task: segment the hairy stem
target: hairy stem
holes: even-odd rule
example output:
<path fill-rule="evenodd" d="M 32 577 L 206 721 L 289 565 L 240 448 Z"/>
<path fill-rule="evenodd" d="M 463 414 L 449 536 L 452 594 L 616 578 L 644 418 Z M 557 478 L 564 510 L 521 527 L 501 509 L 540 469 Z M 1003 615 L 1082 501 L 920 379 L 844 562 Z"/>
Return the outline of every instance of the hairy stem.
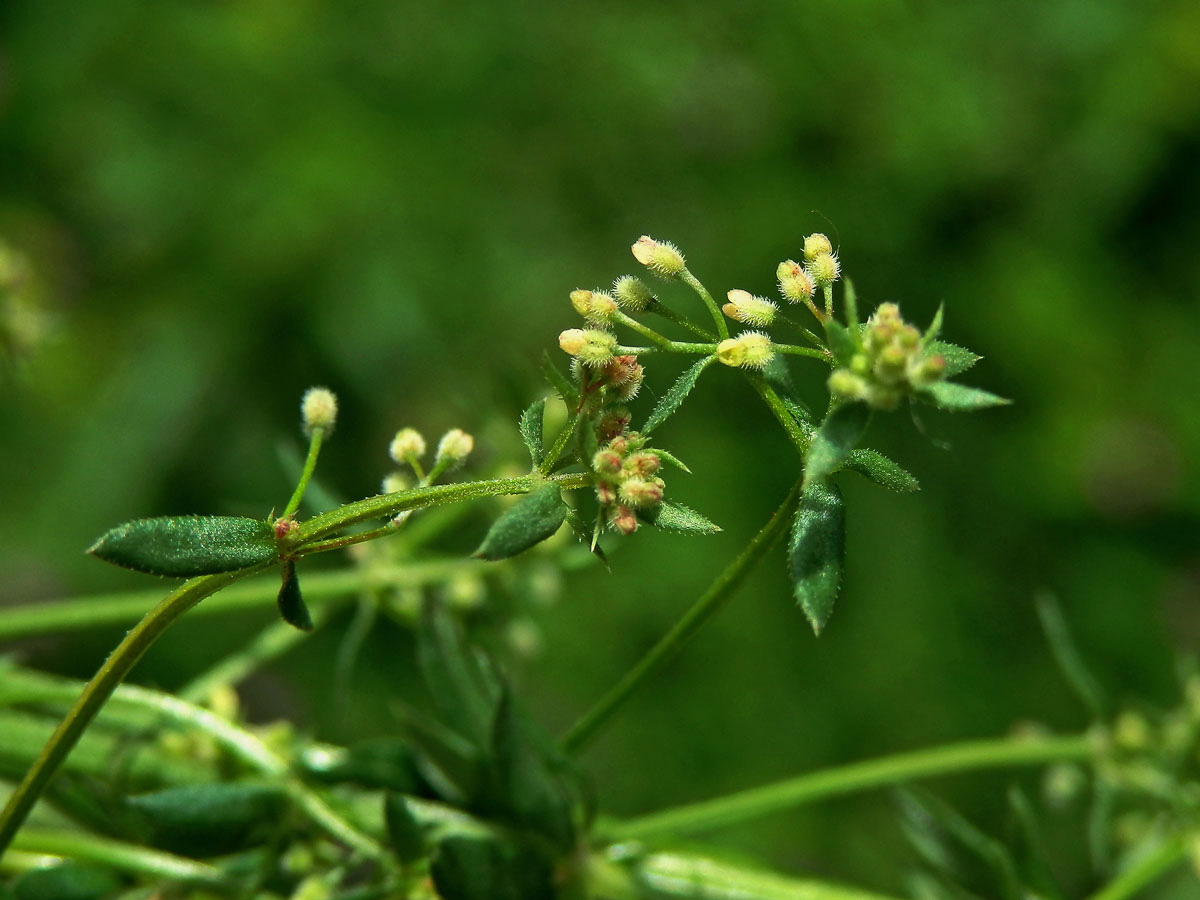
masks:
<path fill-rule="evenodd" d="M 790 521 L 798 499 L 800 486 L 798 482 L 782 504 L 742 552 L 680 619 L 600 701 L 576 721 L 560 741 L 567 751 L 578 751 L 589 742 L 614 713 L 648 678 L 679 651 L 704 623 L 728 601 L 746 576 L 771 547 Z"/>
<path fill-rule="evenodd" d="M 84 833 L 27 829 L 14 839 L 12 850 L 68 858 L 95 863 L 132 874 L 202 885 L 219 891 L 228 890 L 233 886 L 221 870 L 207 864 L 171 854 Z"/>
<path fill-rule="evenodd" d="M 314 427 L 312 432 L 308 451 L 298 483 L 280 518 L 288 518 L 296 512 L 303 498 L 305 491 L 314 472 L 317 460 L 319 456 L 325 430 L 323 427 Z"/>
<path fill-rule="evenodd" d="M 729 334 L 726 322 L 721 310 L 711 295 L 700 281 L 685 267 L 679 276 L 681 280 L 695 291 L 701 298 L 709 310 L 715 322 L 718 334 L 721 339 L 727 339 Z"/>
<path fill-rule="evenodd" d="M 806 454 L 811 440 L 809 435 L 789 409 L 783 400 L 769 383 L 759 374 L 749 374 L 748 379 L 780 423 L 788 437 L 799 452 L 802 458 Z"/>
<path fill-rule="evenodd" d="M 1093 743 L 1085 736 L 1002 739 L 967 742 L 911 752 L 814 772 L 771 784 L 613 824 L 610 831 L 623 839 L 641 839 L 700 831 L 741 823 L 826 798 L 924 778 L 980 769 L 1042 765 L 1050 762 L 1088 760 L 1095 754 Z"/>
<path fill-rule="evenodd" d="M 582 410 L 575 410 L 568 421 L 563 427 L 557 436 L 554 443 L 547 452 L 538 468 L 538 472 L 545 475 L 552 471 L 578 428 L 582 418 Z"/>
<path fill-rule="evenodd" d="M 647 308 L 647 312 L 654 313 L 683 328 L 698 336 L 710 341 L 714 339 L 714 335 L 656 300 Z"/>
<path fill-rule="evenodd" d="M 1103 888 L 1091 896 L 1088 900 L 1126 900 L 1135 896 L 1142 890 L 1187 858 L 1188 852 L 1188 839 L 1184 834 L 1176 834 L 1167 838 L 1158 848 L 1140 859 Z"/>

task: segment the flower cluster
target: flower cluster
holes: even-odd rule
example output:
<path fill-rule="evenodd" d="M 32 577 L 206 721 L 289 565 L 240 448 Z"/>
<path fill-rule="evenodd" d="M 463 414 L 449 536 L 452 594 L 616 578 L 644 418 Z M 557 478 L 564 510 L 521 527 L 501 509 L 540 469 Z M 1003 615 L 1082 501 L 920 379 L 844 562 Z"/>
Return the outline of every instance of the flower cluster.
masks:
<path fill-rule="evenodd" d="M 591 464 L 596 477 L 596 494 L 604 518 L 615 530 L 627 535 L 633 533 L 638 526 L 637 511 L 657 507 L 662 501 L 665 483 L 657 474 L 662 462 L 655 451 L 646 448 L 646 439 L 636 432 L 626 431 L 615 436 L 601 447 L 594 456 Z"/>
<path fill-rule="evenodd" d="M 902 397 L 942 379 L 946 371 L 946 360 L 939 354 L 929 352 L 920 332 L 901 318 L 899 307 L 894 303 L 882 303 L 862 330 L 861 347 L 851 358 L 849 366 L 836 369 L 829 376 L 828 387 L 833 395 L 844 400 L 860 400 L 877 409 L 888 410 L 896 408 Z"/>

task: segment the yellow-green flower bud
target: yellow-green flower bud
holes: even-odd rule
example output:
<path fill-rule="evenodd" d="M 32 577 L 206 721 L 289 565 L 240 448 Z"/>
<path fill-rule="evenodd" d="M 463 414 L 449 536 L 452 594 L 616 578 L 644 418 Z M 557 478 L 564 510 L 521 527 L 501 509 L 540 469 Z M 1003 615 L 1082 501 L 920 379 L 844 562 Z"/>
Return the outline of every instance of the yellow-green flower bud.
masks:
<path fill-rule="evenodd" d="M 814 293 L 814 285 L 812 279 L 800 264 L 792 260 L 786 260 L 777 267 L 777 277 L 781 294 L 789 303 L 807 303 Z"/>
<path fill-rule="evenodd" d="M 642 312 L 657 300 L 646 284 L 636 277 L 630 275 L 626 275 L 614 280 L 613 294 L 620 307 L 631 312 Z"/>
<path fill-rule="evenodd" d="M 717 349 L 717 357 L 720 362 L 731 367 L 764 368 L 774 356 L 770 339 L 767 335 L 759 332 L 744 332 L 736 337 L 727 339 L 719 343 Z"/>
<path fill-rule="evenodd" d="M 813 233 L 804 238 L 803 253 L 806 260 L 811 262 L 819 256 L 823 254 L 833 254 L 833 249 L 832 244 L 827 236 L 821 233 Z"/>
<path fill-rule="evenodd" d="M 635 532 L 638 526 L 638 521 L 635 514 L 629 507 L 623 505 L 613 507 L 610 513 L 609 523 L 617 531 L 627 536 Z"/>
<path fill-rule="evenodd" d="M 657 479 L 648 479 L 634 476 L 625 480 L 619 485 L 618 494 L 622 502 L 636 508 L 644 508 L 657 506 L 662 501 L 663 491 L 661 480 Z"/>
<path fill-rule="evenodd" d="M 426 448 L 425 440 L 421 433 L 412 428 L 404 428 L 397 432 L 392 441 L 389 448 L 389 455 L 396 463 L 405 463 L 411 458 L 419 458 L 424 455 Z"/>
<path fill-rule="evenodd" d="M 601 449 L 595 454 L 592 462 L 594 470 L 598 473 L 604 475 L 612 476 L 621 472 L 623 466 L 623 462 L 621 456 L 611 449 Z"/>
<path fill-rule="evenodd" d="M 586 331 L 575 328 L 562 331 L 559 336 L 559 344 L 561 349 L 569 355 L 574 356 L 578 355 L 586 342 Z"/>
<path fill-rule="evenodd" d="M 623 465 L 623 469 L 631 474 L 647 478 L 654 476 L 661 467 L 660 457 L 655 453 L 647 451 L 640 451 L 630 455 Z"/>
<path fill-rule="evenodd" d="M 593 322 L 602 323 L 608 321 L 616 312 L 618 308 L 616 300 L 607 292 L 578 289 L 570 292 L 570 298 L 573 309 L 582 316 Z"/>
<path fill-rule="evenodd" d="M 612 360 L 617 343 L 616 336 L 608 332 L 596 329 L 589 329 L 582 332 L 582 342 L 577 351 L 574 355 L 582 364 L 591 368 L 596 368 L 604 366 Z M 562 336 L 560 336 L 560 346 L 562 346 Z"/>
<path fill-rule="evenodd" d="M 411 489 L 411 482 L 405 472 L 395 471 L 384 477 L 381 486 L 381 493 L 385 494 L 398 493 Z"/>
<path fill-rule="evenodd" d="M 764 298 L 755 296 L 744 290 L 737 289 L 727 292 L 728 301 L 723 307 L 723 311 L 731 320 L 758 327 L 765 327 L 772 323 L 778 311 L 778 307 L 772 302 Z"/>
<path fill-rule="evenodd" d="M 440 440 L 436 452 L 435 462 L 450 465 L 459 465 L 470 455 L 474 446 L 473 436 L 460 429 L 455 428 L 445 433 Z"/>
<path fill-rule="evenodd" d="M 684 257 L 675 245 L 668 242 L 659 242 L 644 234 L 631 247 L 636 260 L 653 273 L 665 278 L 677 277 L 683 272 L 686 266 Z"/>
<path fill-rule="evenodd" d="M 910 383 L 917 387 L 922 387 L 938 381 L 944 377 L 946 369 L 946 360 L 940 353 L 917 360 L 915 358 L 910 365 L 908 376 Z"/>
<path fill-rule="evenodd" d="M 862 399 L 866 396 L 868 385 L 862 377 L 845 368 L 839 368 L 832 372 L 827 380 L 828 389 L 833 396 L 844 400 L 857 400 Z"/>
<path fill-rule="evenodd" d="M 840 264 L 836 255 L 830 252 L 819 254 L 809 262 L 808 269 L 809 275 L 816 286 L 823 288 L 831 286 L 838 278 L 840 274 Z"/>
<path fill-rule="evenodd" d="M 303 427 L 306 434 L 311 434 L 314 429 L 321 428 L 327 433 L 332 430 L 336 422 L 338 408 L 336 397 L 331 391 L 323 387 L 312 387 L 306 391 L 303 396 L 301 406 Z"/>
<path fill-rule="evenodd" d="M 587 316 L 589 312 L 592 292 L 584 289 L 577 289 L 572 291 L 569 296 L 572 306 L 576 313 L 582 316 Z"/>

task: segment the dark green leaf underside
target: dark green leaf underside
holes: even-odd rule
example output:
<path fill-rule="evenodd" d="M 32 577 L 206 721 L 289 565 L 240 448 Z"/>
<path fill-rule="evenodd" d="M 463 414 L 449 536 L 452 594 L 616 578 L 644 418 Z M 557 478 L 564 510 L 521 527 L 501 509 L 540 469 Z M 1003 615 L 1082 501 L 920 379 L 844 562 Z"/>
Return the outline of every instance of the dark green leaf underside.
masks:
<path fill-rule="evenodd" d="M 265 562 L 278 555 L 273 528 L 264 520 L 241 517 L 183 516 L 141 519 L 128 522 L 105 533 L 88 551 L 104 561 L 146 573 L 174 577 L 189 577 L 235 570 Z"/>
<path fill-rule="evenodd" d="M 553 535 L 563 523 L 568 510 L 562 498 L 559 486 L 551 481 L 526 496 L 500 516 L 492 525 L 480 546 L 475 552 L 475 557 L 489 560 L 499 560 L 519 554 Z"/>
<path fill-rule="evenodd" d="M 883 454 L 873 449 L 861 448 L 851 451 L 844 464 L 845 469 L 863 475 L 878 484 L 893 491 L 905 493 L 919 490 L 919 483 L 916 477 Z"/>
<path fill-rule="evenodd" d="M 708 535 L 719 533 L 722 529 L 701 514 L 681 504 L 670 503 L 665 501 L 655 508 L 639 512 L 639 518 L 660 529 L 679 533 Z"/>
<path fill-rule="evenodd" d="M 823 629 L 831 614 L 840 587 L 844 556 L 845 534 L 845 516 L 842 498 L 837 487 L 827 482 L 816 482 L 805 487 L 789 541 L 789 567 L 796 599 L 817 634 Z"/>
<path fill-rule="evenodd" d="M 856 402 L 843 404 L 831 412 L 814 435 L 805 460 L 805 484 L 818 482 L 839 468 L 861 438 L 870 419 L 870 409 L 863 403 Z"/>
<path fill-rule="evenodd" d="M 529 453 L 534 466 L 540 465 L 544 454 L 543 445 L 543 423 L 545 407 L 545 398 L 535 402 L 522 413 L 519 423 L 519 429 L 524 445 Z"/>

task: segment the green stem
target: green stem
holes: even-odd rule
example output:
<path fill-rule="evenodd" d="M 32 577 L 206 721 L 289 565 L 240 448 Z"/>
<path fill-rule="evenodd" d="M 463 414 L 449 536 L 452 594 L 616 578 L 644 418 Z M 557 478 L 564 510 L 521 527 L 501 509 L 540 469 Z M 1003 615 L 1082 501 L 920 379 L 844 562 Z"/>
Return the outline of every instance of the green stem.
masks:
<path fill-rule="evenodd" d="M 832 358 L 828 351 L 794 345 L 784 344 L 772 343 L 771 348 L 776 351 L 787 354 L 803 356 L 820 360 L 828 363 L 832 361 Z"/>
<path fill-rule="evenodd" d="M 664 305 L 657 300 L 647 308 L 647 312 L 652 312 L 685 329 L 700 337 L 710 341 L 714 340 L 714 335 Z"/>
<path fill-rule="evenodd" d="M 780 423 L 788 437 L 799 452 L 802 458 L 806 455 L 811 438 L 775 390 L 760 374 L 747 374 L 748 379 Z"/>
<path fill-rule="evenodd" d="M 1089 900 L 1126 900 L 1137 895 L 1140 891 L 1165 874 L 1188 856 L 1188 841 L 1185 835 L 1174 834 L 1152 852 L 1141 858 L 1102 889 L 1090 896 Z"/>
<path fill-rule="evenodd" d="M 710 311 L 716 325 L 718 334 L 721 339 L 727 339 L 729 334 L 725 319 L 719 307 L 702 283 L 685 267 L 679 276 L 681 280 L 695 291 L 701 298 Z"/>
<path fill-rule="evenodd" d="M 95 863 L 133 874 L 201 885 L 221 891 L 229 891 L 233 886 L 223 873 L 213 866 L 171 854 L 83 833 L 25 829 L 13 840 L 12 849 L 16 851 L 55 856 Z"/>
<path fill-rule="evenodd" d="M 377 528 L 307 544 L 303 548 L 303 556 L 335 550 L 381 538 L 397 532 L 399 528 L 406 520 L 402 519 L 393 519 L 386 524 Z"/>
<path fill-rule="evenodd" d="M 771 784 L 613 824 L 610 831 L 622 839 L 640 839 L 694 832 L 741 823 L 826 798 L 929 777 L 987 768 L 1032 766 L 1061 761 L 1080 761 L 1090 759 L 1095 753 L 1093 743 L 1085 736 L 1002 739 L 967 742 L 911 752 L 814 772 Z"/>
<path fill-rule="evenodd" d="M 652 347 L 643 347 L 624 345 L 618 345 L 614 351 L 619 354 L 638 355 L 658 352 L 691 353 L 710 355 L 716 352 L 717 345 L 713 343 L 704 343 L 669 341 L 661 345 Z"/>
<path fill-rule="evenodd" d="M 680 619 L 602 699 L 574 723 L 561 740 L 564 749 L 571 752 L 578 751 L 589 742 L 614 713 L 649 677 L 678 652 L 705 622 L 721 609 L 754 566 L 765 554 L 789 523 L 799 496 L 800 483 L 797 483 L 777 510 L 742 552 Z"/>
<path fill-rule="evenodd" d="M 636 320 L 622 312 L 618 311 L 614 316 L 614 321 L 621 323 L 655 343 L 661 346 L 668 346 L 673 342 L 653 329 Z"/>
<path fill-rule="evenodd" d="M 582 410 L 575 410 L 568 421 L 560 431 L 551 447 L 547 452 L 537 470 L 543 476 L 551 472 L 566 448 L 570 440 L 577 430 L 582 419 Z"/>
<path fill-rule="evenodd" d="M 323 427 L 315 427 L 312 431 L 308 451 L 298 483 L 280 518 L 287 518 L 293 515 L 298 509 L 309 482 L 314 472 L 321 447 L 325 430 Z"/>

